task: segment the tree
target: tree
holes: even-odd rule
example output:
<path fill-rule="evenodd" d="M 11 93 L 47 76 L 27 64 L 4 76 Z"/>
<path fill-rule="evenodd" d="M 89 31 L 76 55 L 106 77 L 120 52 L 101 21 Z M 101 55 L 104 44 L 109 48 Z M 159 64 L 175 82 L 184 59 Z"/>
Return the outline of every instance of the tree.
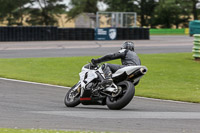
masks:
<path fill-rule="evenodd" d="M 67 5 L 63 4 L 60 3 L 64 1 L 62 0 L 33 0 L 36 5 L 37 3 L 38 7 L 36 8 L 31 8 L 29 11 L 30 16 L 29 17 L 26 21 L 28 23 L 32 25 L 56 25 L 58 23 L 56 17 L 57 15 L 58 17 L 61 13 L 65 12 L 66 6 Z"/>
<path fill-rule="evenodd" d="M 141 26 L 151 26 L 152 24 L 152 20 L 154 12 L 154 10 L 156 7 L 157 5 L 158 7 L 158 2 L 157 2 L 154 0 L 135 0 L 136 6 L 138 3 L 138 12 L 140 16 L 141 22 Z"/>
<path fill-rule="evenodd" d="M 154 16 L 153 20 L 153 26 L 155 26 L 159 25 L 164 28 L 170 28 L 174 25 L 175 25 L 177 29 L 181 23 L 182 24 L 188 23 L 188 22 L 190 18 L 190 12 L 189 8 L 186 8 L 186 3 L 184 3 L 184 0 L 163 0 L 159 2 L 159 6 L 156 7 Z"/>
<path fill-rule="evenodd" d="M 193 16 L 194 20 L 198 20 L 199 9 L 198 11 L 197 7 L 197 4 L 200 4 L 200 0 L 183 0 L 185 4 L 186 2 L 188 6 L 191 10 L 191 12 Z"/>
<path fill-rule="evenodd" d="M 57 15 L 58 17 L 61 13 L 65 12 L 66 6 L 67 5 L 63 4 L 59 3 L 64 1 L 62 0 L 0 0 L 0 15 L 1 21 L 6 21 L 9 23 L 6 25 L 23 25 L 23 23 L 24 21 L 32 25 L 55 25 L 58 23 L 56 17 Z M 34 5 L 38 5 L 34 7 L 33 8 Z M 26 19 L 25 21 L 25 17 L 26 15 Z"/>
<path fill-rule="evenodd" d="M 198 20 L 197 10 L 196 5 L 198 2 L 198 0 L 194 0 L 190 1 L 192 2 L 192 12 L 194 19 L 194 20 Z"/>
<path fill-rule="evenodd" d="M 70 4 L 72 7 L 67 13 L 68 17 L 67 15 L 68 20 L 70 20 L 74 18 L 80 14 L 83 13 L 92 13 L 96 14 L 96 13 L 98 10 L 97 6 L 98 0 L 71 0 Z"/>
<path fill-rule="evenodd" d="M 14 0 L 16 1 L 10 0 L 0 0 L 0 17 L 2 22 L 4 21 L 8 21 L 7 25 L 23 25 L 23 24 L 25 13 L 26 15 L 29 8 L 29 6 L 25 6 L 26 4 L 31 3 L 31 0 Z"/>
<path fill-rule="evenodd" d="M 154 0 L 104 0 L 105 3 L 109 6 L 107 10 L 110 11 L 128 12 L 138 12 L 136 13 L 140 16 L 140 20 L 141 26 L 146 26 L 151 25 L 151 20 L 154 10 L 154 9 L 158 4 L 159 3 Z"/>
<path fill-rule="evenodd" d="M 133 12 L 136 8 L 133 4 L 133 2 L 129 0 L 104 0 L 104 4 L 105 2 L 108 6 L 108 7 L 107 11 L 120 12 Z"/>

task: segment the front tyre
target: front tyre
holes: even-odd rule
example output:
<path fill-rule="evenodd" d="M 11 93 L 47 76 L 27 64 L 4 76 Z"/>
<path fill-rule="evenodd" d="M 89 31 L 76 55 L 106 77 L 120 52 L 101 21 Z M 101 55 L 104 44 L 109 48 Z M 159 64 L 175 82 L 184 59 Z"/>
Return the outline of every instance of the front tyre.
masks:
<path fill-rule="evenodd" d="M 81 84 L 80 86 L 80 82 L 78 83 L 71 88 L 67 93 L 65 97 L 64 102 L 67 107 L 74 107 L 80 104 L 80 90 L 81 92 L 80 88 Z"/>
<path fill-rule="evenodd" d="M 122 90 L 121 94 L 116 97 L 107 97 L 106 102 L 107 105 L 109 109 L 115 110 L 119 110 L 123 108 L 131 101 L 134 96 L 135 92 L 135 89 L 133 83 L 132 83 L 128 81 L 124 81 L 119 83 L 118 82 L 117 86 L 122 88 Z"/>

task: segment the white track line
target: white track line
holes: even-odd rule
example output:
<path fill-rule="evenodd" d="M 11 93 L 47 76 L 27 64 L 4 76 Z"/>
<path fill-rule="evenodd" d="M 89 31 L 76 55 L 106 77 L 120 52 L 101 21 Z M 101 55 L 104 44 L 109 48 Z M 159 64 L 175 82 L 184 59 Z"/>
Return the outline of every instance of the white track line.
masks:
<path fill-rule="evenodd" d="M 29 84 L 40 85 L 46 86 L 59 88 L 70 89 L 70 87 L 61 86 L 57 85 L 54 85 L 42 83 L 33 82 L 29 81 L 19 80 L 14 79 L 2 78 L 0 76 L 0 80 L 4 80 L 9 81 L 17 82 Z M 141 99 L 150 100 L 164 102 L 171 102 L 175 103 L 190 104 L 195 104 L 197 103 L 184 102 L 180 101 L 168 100 L 159 99 L 149 98 L 137 96 L 135 96 L 136 98 Z"/>
<path fill-rule="evenodd" d="M 187 104 L 199 104 L 197 103 L 186 102 L 180 101 L 168 100 L 160 99 L 150 98 L 137 96 L 133 96 L 139 99 L 149 100 L 156 101 L 160 102 L 158 101 L 163 102 L 169 102 L 174 103 Z"/>
<path fill-rule="evenodd" d="M 25 83 L 29 84 L 40 85 L 52 87 L 62 88 L 69 89 L 70 87 L 61 86 L 57 85 L 54 85 L 42 83 L 33 82 L 20 80 L 12 79 L 4 78 L 0 78 L 0 80 L 3 80 L 16 82 Z"/>
<path fill-rule="evenodd" d="M 136 119 L 185 119 L 191 119 L 200 120 L 200 113 L 198 112 L 147 112 L 127 111 L 101 111 L 103 110 L 95 111 L 82 111 L 84 110 L 78 111 L 74 111 L 75 110 L 71 111 L 31 111 L 30 113 L 44 114 L 49 115 L 57 115 L 71 117 L 87 118 L 94 119 L 104 118 L 105 120 L 106 118 L 113 119 L 131 119 L 129 118 Z"/>

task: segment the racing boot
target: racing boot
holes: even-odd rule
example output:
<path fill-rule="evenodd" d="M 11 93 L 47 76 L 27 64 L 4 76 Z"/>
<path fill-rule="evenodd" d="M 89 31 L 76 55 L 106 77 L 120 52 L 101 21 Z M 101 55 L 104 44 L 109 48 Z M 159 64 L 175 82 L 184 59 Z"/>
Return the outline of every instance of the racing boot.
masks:
<path fill-rule="evenodd" d="M 113 81 L 112 77 L 112 73 L 109 67 L 106 67 L 104 70 L 105 79 L 98 85 L 100 85 L 104 87 L 105 88 L 110 86 L 111 84 L 112 86 Z"/>

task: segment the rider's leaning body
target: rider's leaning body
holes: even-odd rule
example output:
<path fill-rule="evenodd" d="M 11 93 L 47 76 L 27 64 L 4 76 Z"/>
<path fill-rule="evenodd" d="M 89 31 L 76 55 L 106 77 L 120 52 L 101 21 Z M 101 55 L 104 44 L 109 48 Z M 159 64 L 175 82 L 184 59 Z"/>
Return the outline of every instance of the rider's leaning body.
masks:
<path fill-rule="evenodd" d="M 102 66 L 103 72 L 104 70 L 105 79 L 101 84 L 104 86 L 108 86 L 112 84 L 112 73 L 116 72 L 117 70 L 126 66 L 130 66 L 141 65 L 141 62 L 139 58 L 135 52 L 134 49 L 134 43 L 132 42 L 124 42 L 122 45 L 121 50 L 118 52 L 110 54 L 108 54 L 104 56 L 97 59 L 92 59 L 91 62 L 95 65 L 99 63 L 105 62 L 108 61 L 117 59 L 121 59 L 121 61 L 122 65 L 113 64 L 107 63 Z"/>

